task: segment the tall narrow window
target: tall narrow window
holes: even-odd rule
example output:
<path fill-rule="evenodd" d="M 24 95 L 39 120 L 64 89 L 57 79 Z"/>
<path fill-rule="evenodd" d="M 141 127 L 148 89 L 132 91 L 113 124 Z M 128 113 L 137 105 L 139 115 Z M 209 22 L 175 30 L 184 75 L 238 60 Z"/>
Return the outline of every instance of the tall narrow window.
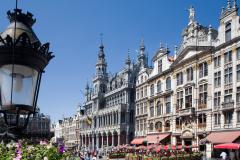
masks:
<path fill-rule="evenodd" d="M 240 103 L 240 87 L 237 87 L 236 100 L 237 103 Z"/>
<path fill-rule="evenodd" d="M 156 109 L 157 115 L 157 116 L 161 115 L 161 111 L 162 113 L 161 108 L 161 104 L 159 100 L 157 103 Z"/>
<path fill-rule="evenodd" d="M 162 60 L 159 60 L 158 63 L 158 73 L 161 73 L 162 71 Z"/>
<path fill-rule="evenodd" d="M 214 87 L 220 87 L 221 85 L 221 71 L 217 72 L 215 72 L 214 75 Z"/>
<path fill-rule="evenodd" d="M 231 40 L 231 22 L 227 22 L 225 26 L 225 40 L 226 42 Z"/>
<path fill-rule="evenodd" d="M 214 68 L 220 67 L 221 65 L 221 56 L 216 56 L 218 57 L 214 57 Z"/>
<path fill-rule="evenodd" d="M 230 51 L 225 53 L 224 54 L 224 62 L 225 64 L 228 63 L 232 62 L 232 51 Z"/>
<path fill-rule="evenodd" d="M 192 106 L 192 87 L 189 87 L 185 89 L 185 108 L 191 108 Z"/>
<path fill-rule="evenodd" d="M 206 62 L 199 64 L 199 76 L 200 78 L 204 77 L 208 75 L 208 67 L 207 62 Z"/>
<path fill-rule="evenodd" d="M 154 85 L 153 83 L 150 87 L 151 95 L 152 97 L 154 94 Z"/>
<path fill-rule="evenodd" d="M 240 81 L 240 64 L 238 65 L 237 66 L 237 81 Z"/>
<path fill-rule="evenodd" d="M 220 107 L 221 99 L 221 92 L 215 92 L 214 95 L 214 108 L 219 108 Z"/>
<path fill-rule="evenodd" d="M 193 68 L 191 67 L 186 70 L 187 72 L 187 81 L 192 81 L 193 79 Z"/>
<path fill-rule="evenodd" d="M 144 97 L 148 96 L 147 95 L 147 86 L 144 86 Z"/>
<path fill-rule="evenodd" d="M 157 92 L 160 93 L 162 89 L 160 88 L 162 88 L 161 85 L 161 81 L 158 81 L 157 84 Z"/>
<path fill-rule="evenodd" d="M 207 104 L 207 84 L 201 84 L 199 87 L 199 105 L 202 105 Z"/>
<path fill-rule="evenodd" d="M 171 96 L 167 96 L 165 100 L 166 104 L 166 114 L 172 113 L 171 112 Z"/>
<path fill-rule="evenodd" d="M 166 90 L 171 90 L 171 78 L 169 76 L 166 80 Z"/>
<path fill-rule="evenodd" d="M 233 115 L 232 117 L 233 112 L 231 111 L 227 111 L 229 112 L 225 112 L 224 115 L 225 120 L 225 124 L 231 124 L 232 123 Z"/>
<path fill-rule="evenodd" d="M 237 114 L 237 123 L 240 123 L 240 111 L 238 111 Z"/>
<path fill-rule="evenodd" d="M 221 114 L 214 114 L 214 125 L 218 126 L 219 125 L 221 124 Z"/>
<path fill-rule="evenodd" d="M 232 67 L 229 67 L 225 69 L 224 72 L 224 82 L 225 84 L 229 84 L 232 83 Z"/>
<path fill-rule="evenodd" d="M 152 100 L 150 103 L 150 117 L 154 117 L 154 102 Z"/>
<path fill-rule="evenodd" d="M 178 75 L 176 76 L 177 78 L 177 85 L 179 85 L 183 84 L 183 73 L 181 72 L 176 74 Z"/>
<path fill-rule="evenodd" d="M 228 89 L 224 91 L 224 103 L 232 102 L 232 89 Z"/>
<path fill-rule="evenodd" d="M 182 109 L 183 105 L 183 91 L 178 91 L 177 94 L 177 102 L 176 111 L 179 111 L 177 110 Z"/>
<path fill-rule="evenodd" d="M 237 58 L 239 61 L 240 57 L 240 47 L 238 48 L 237 49 Z"/>

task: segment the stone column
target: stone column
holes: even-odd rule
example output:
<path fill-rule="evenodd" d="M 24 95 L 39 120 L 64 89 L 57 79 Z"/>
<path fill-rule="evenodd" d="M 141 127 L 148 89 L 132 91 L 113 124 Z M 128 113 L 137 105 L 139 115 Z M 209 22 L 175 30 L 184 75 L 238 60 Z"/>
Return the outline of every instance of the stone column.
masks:
<path fill-rule="evenodd" d="M 120 126 L 121 122 L 121 112 L 118 112 L 118 123 Z"/>
<path fill-rule="evenodd" d="M 93 151 L 95 148 L 94 139 L 94 135 L 92 135 L 92 147 Z"/>
<path fill-rule="evenodd" d="M 96 148 L 99 148 L 99 137 L 97 133 L 96 136 Z"/>
<path fill-rule="evenodd" d="M 112 146 L 114 146 L 114 134 L 112 132 Z"/>
<path fill-rule="evenodd" d="M 177 145 L 176 136 L 172 136 L 172 140 L 171 144 L 173 145 Z"/>
<path fill-rule="evenodd" d="M 224 128 L 224 114 L 223 113 L 219 114 L 221 115 L 221 119 L 220 117 L 221 123 L 221 128 Z"/>
<path fill-rule="evenodd" d="M 108 147 L 109 146 L 108 137 L 109 139 L 108 135 L 109 136 L 107 133 L 106 138 L 106 144 L 107 142 L 106 146 Z"/>
<path fill-rule="evenodd" d="M 101 148 L 103 148 L 104 142 L 104 135 L 102 133 L 102 143 L 100 144 L 102 144 Z"/>
<path fill-rule="evenodd" d="M 85 149 L 87 145 L 87 138 L 85 134 L 84 141 L 85 141 L 84 145 Z"/>
<path fill-rule="evenodd" d="M 130 132 L 126 131 L 126 140 L 125 144 L 129 144 L 129 133 Z"/>
<path fill-rule="evenodd" d="M 118 137 L 118 147 L 120 144 L 120 136 L 121 136 L 119 132 Z"/>

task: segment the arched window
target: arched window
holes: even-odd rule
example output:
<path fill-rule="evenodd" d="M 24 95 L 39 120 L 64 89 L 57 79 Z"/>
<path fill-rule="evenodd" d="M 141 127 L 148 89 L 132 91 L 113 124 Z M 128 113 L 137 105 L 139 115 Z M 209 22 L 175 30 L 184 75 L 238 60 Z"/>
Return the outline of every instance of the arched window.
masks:
<path fill-rule="evenodd" d="M 166 90 L 171 90 L 171 78 L 169 76 L 166 80 Z"/>
<path fill-rule="evenodd" d="M 168 119 L 165 123 L 165 129 L 166 133 L 168 131 L 170 131 L 170 121 Z"/>
<path fill-rule="evenodd" d="M 157 84 L 157 91 L 158 93 L 161 92 L 161 81 L 158 81 Z"/>
<path fill-rule="evenodd" d="M 156 110 L 157 116 L 161 115 L 162 111 L 161 108 L 161 104 L 159 100 L 157 103 Z"/>
<path fill-rule="evenodd" d="M 150 87 L 151 96 L 154 95 L 154 85 L 153 83 Z"/>
<path fill-rule="evenodd" d="M 156 130 L 160 132 L 162 132 L 162 124 L 159 120 L 157 123 L 156 121 L 155 128 Z"/>

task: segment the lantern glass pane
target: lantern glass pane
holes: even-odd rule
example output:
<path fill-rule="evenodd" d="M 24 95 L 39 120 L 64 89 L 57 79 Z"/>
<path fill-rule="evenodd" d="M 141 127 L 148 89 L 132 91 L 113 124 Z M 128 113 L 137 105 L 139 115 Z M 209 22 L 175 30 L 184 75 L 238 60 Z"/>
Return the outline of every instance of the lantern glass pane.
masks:
<path fill-rule="evenodd" d="M 10 65 L 5 65 L 0 68 L 0 83 L 1 99 L 1 103 L 3 108 L 8 106 L 15 105 L 19 105 L 19 106 L 23 105 L 31 107 L 34 107 L 33 104 L 37 82 L 38 72 L 34 69 L 26 66 L 20 65 L 14 65 L 14 67 L 11 63 Z M 12 101 L 11 99 L 12 96 Z"/>

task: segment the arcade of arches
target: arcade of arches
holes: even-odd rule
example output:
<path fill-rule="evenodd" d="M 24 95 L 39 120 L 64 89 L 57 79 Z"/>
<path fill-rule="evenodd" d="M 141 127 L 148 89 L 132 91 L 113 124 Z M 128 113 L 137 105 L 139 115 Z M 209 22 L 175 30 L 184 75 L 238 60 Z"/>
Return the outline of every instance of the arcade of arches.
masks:
<path fill-rule="evenodd" d="M 107 132 L 102 132 L 90 134 L 84 134 L 80 135 L 80 145 L 83 147 L 96 148 L 100 148 L 112 146 L 116 146 L 120 145 L 129 144 L 129 141 L 132 140 L 133 136 L 133 134 L 131 133 L 128 135 L 126 131 L 121 131 L 120 133 L 116 131 L 110 132 L 111 131 Z"/>

